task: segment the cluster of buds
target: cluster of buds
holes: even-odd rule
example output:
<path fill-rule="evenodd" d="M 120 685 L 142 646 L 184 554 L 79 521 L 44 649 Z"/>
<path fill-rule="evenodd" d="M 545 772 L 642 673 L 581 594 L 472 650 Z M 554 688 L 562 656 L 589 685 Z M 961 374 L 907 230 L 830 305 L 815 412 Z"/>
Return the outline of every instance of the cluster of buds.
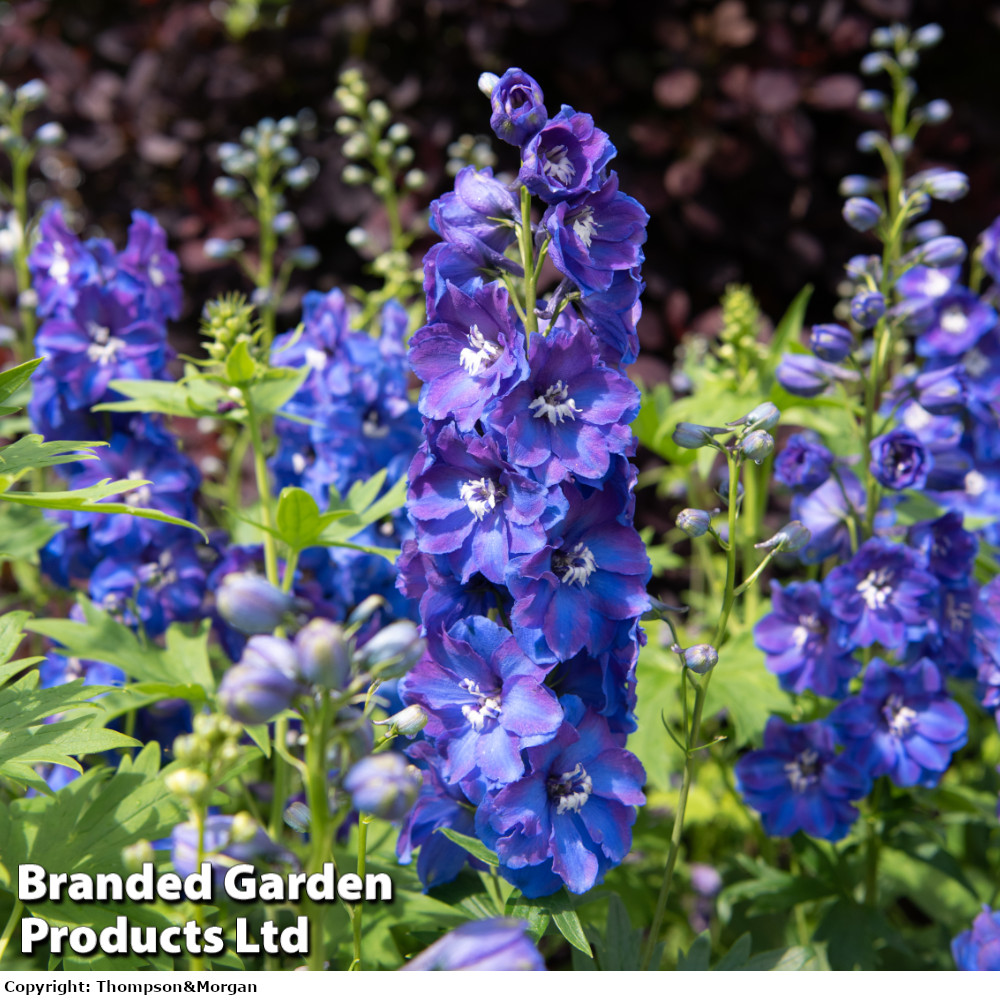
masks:
<path fill-rule="evenodd" d="M 248 349 L 256 345 L 259 337 L 253 306 L 247 302 L 244 296 L 237 293 L 231 293 L 205 304 L 201 324 L 204 347 L 209 357 L 216 362 L 223 363 L 230 356 L 238 343 L 245 343 Z"/>
<path fill-rule="evenodd" d="M 169 791 L 185 802 L 193 812 L 205 807 L 212 790 L 224 772 L 239 760 L 241 752 L 239 744 L 243 729 L 236 721 L 222 714 L 204 714 L 194 717 L 192 732 L 178 736 L 173 743 L 173 755 L 178 766 L 165 775 L 164 780 Z"/>

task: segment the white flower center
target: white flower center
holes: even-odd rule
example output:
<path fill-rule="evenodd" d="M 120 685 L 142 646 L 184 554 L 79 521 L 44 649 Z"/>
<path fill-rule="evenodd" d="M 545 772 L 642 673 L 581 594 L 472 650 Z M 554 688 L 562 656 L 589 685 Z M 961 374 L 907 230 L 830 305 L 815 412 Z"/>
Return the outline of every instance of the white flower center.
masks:
<path fill-rule="evenodd" d="M 822 625 L 817 615 L 813 614 L 799 616 L 799 624 L 793 629 L 792 636 L 792 642 L 796 649 L 801 649 L 811 639 L 813 635 L 821 634 L 824 630 Z"/>
<path fill-rule="evenodd" d="M 969 323 L 969 318 L 961 307 L 957 305 L 952 305 L 943 310 L 939 322 L 939 326 L 944 332 L 954 336 L 959 336 L 964 334 L 967 330 Z"/>
<path fill-rule="evenodd" d="M 481 732 L 488 720 L 495 720 L 500 716 L 502 709 L 500 691 L 495 691 L 487 694 L 482 692 L 477 683 L 466 677 L 460 683 L 461 688 L 477 699 L 478 704 L 463 704 L 461 708 L 462 714 L 476 732 Z"/>
<path fill-rule="evenodd" d="M 596 229 L 600 227 L 594 220 L 592 207 L 586 205 L 574 217 L 571 225 L 573 230 L 587 248 L 590 248 Z"/>
<path fill-rule="evenodd" d="M 568 419 L 575 420 L 577 413 L 583 412 L 569 396 L 568 387 L 562 380 L 558 380 L 528 405 L 535 418 L 546 418 L 554 425 Z"/>
<path fill-rule="evenodd" d="M 292 455 L 292 466 L 294 471 L 297 475 L 301 475 L 305 470 L 307 466 L 307 457 L 301 453 L 297 452 Z"/>
<path fill-rule="evenodd" d="M 593 783 L 582 764 L 577 763 L 572 771 L 562 773 L 558 778 L 550 777 L 547 782 L 547 788 L 550 798 L 555 800 L 557 814 L 561 815 L 567 812 L 579 812 L 589 799 L 593 789 Z"/>
<path fill-rule="evenodd" d="M 976 470 L 972 470 L 965 476 L 964 483 L 965 492 L 972 496 L 978 496 L 985 492 L 988 484 L 986 478 Z"/>
<path fill-rule="evenodd" d="M 552 557 L 552 569 L 564 584 L 586 586 L 591 574 L 597 569 L 597 563 L 590 549 L 582 543 L 576 543 L 569 551 L 556 551 Z"/>
<path fill-rule="evenodd" d="M 126 504 L 131 506 L 142 507 L 149 506 L 152 499 L 151 485 L 147 483 L 126 493 L 123 498 Z M 130 480 L 139 480 L 147 478 L 142 470 L 132 470 L 127 474 L 126 478 Z"/>
<path fill-rule="evenodd" d="M 986 355 L 976 348 L 973 348 L 965 353 L 962 358 L 962 362 L 967 372 L 971 377 L 976 378 L 980 377 L 988 371 L 990 367 L 990 362 Z"/>
<path fill-rule="evenodd" d="M 856 589 L 868 607 L 873 610 L 884 608 L 888 602 L 892 592 L 893 574 L 885 568 L 879 568 L 870 572 L 865 579 L 858 583 Z"/>
<path fill-rule="evenodd" d="M 576 171 L 569 157 L 568 152 L 564 145 L 554 147 L 543 155 L 542 172 L 556 183 L 562 186 L 567 186 L 574 178 Z"/>
<path fill-rule="evenodd" d="M 802 752 L 792 761 L 784 765 L 784 770 L 793 789 L 797 793 L 803 793 L 813 784 L 817 782 L 819 777 L 819 757 L 818 752 L 811 748 Z"/>
<path fill-rule="evenodd" d="M 491 366 L 502 353 L 502 349 L 495 343 L 486 339 L 479 330 L 475 323 L 470 329 L 468 336 L 469 346 L 461 350 L 459 357 L 460 364 L 470 376 L 476 377 Z"/>
<path fill-rule="evenodd" d="M 310 347 L 305 350 L 305 361 L 307 366 L 312 369 L 320 371 L 324 370 L 328 361 L 328 354 L 323 350 L 318 348 Z"/>
<path fill-rule="evenodd" d="M 54 258 L 49 267 L 49 276 L 59 284 L 67 284 L 70 270 L 70 264 L 68 259 L 65 254 L 65 247 L 58 241 L 53 244 L 53 252 Z"/>
<path fill-rule="evenodd" d="M 933 416 L 917 404 L 913 404 L 906 408 L 903 422 L 907 428 L 914 431 L 918 431 L 928 426 L 932 422 Z"/>
<path fill-rule="evenodd" d="M 362 432 L 368 438 L 380 439 L 386 437 L 390 432 L 389 426 L 383 423 L 377 410 L 373 407 L 365 415 L 362 425 Z"/>
<path fill-rule="evenodd" d="M 150 259 L 147 272 L 154 287 L 160 288 L 166 280 L 164 271 L 159 266 L 159 254 L 154 254 Z"/>
<path fill-rule="evenodd" d="M 470 480 L 460 487 L 460 497 L 479 522 L 488 512 L 494 510 L 498 502 L 502 502 L 506 495 L 504 490 L 498 486 L 493 480 L 483 477 L 477 480 Z"/>
<path fill-rule="evenodd" d="M 102 326 L 94 321 L 87 321 L 86 330 L 93 342 L 87 348 L 87 356 L 90 361 L 103 365 L 113 362 L 118 352 L 126 346 L 125 341 L 118 337 L 112 336 L 108 327 Z"/>
<path fill-rule="evenodd" d="M 948 291 L 952 283 L 945 273 L 940 271 L 930 270 L 925 277 L 925 286 L 924 291 L 929 297 L 936 298 L 942 296 Z"/>
<path fill-rule="evenodd" d="M 895 737 L 904 738 L 908 735 L 917 719 L 917 712 L 903 704 L 902 696 L 893 693 L 886 701 L 883 706 L 882 711 L 887 723 L 890 734 Z"/>

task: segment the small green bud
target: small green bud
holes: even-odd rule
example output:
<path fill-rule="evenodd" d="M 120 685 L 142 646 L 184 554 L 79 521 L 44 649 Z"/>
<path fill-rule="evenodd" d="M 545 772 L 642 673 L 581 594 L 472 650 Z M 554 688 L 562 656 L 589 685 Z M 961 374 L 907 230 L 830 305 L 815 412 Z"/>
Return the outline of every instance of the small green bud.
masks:
<path fill-rule="evenodd" d="M 124 867 L 131 872 L 140 872 L 144 863 L 152 864 L 155 859 L 155 854 L 151 843 L 147 839 L 142 839 L 122 849 L 121 856 Z"/>

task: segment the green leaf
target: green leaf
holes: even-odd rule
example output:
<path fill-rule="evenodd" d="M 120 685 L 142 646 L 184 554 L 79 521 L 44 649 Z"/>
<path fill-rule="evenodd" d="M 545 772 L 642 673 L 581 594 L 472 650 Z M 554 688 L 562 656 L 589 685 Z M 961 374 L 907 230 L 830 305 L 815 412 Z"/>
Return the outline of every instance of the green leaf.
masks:
<path fill-rule="evenodd" d="M 132 631 L 81 595 L 79 601 L 85 617 L 84 622 L 53 618 L 32 620 L 27 626 L 28 630 L 44 635 L 65 647 L 68 656 L 111 663 L 139 681 L 178 685 L 199 685 L 206 694 L 216 689 L 208 657 L 207 646 L 210 623 L 205 619 L 189 634 L 181 624 L 173 623 L 165 633 L 165 648 L 142 642 Z"/>
<path fill-rule="evenodd" d="M 640 967 L 640 955 L 642 939 L 642 932 L 633 930 L 626 907 L 618 895 L 612 894 L 609 898 L 606 928 L 603 940 L 596 944 L 597 958 L 602 971 L 626 971 L 635 970 Z"/>
<path fill-rule="evenodd" d="M 818 967 L 817 954 L 812 947 L 795 946 L 785 949 L 776 949 L 763 952 L 753 956 L 739 967 L 739 971 L 800 971 L 808 969 L 814 969 Z"/>
<path fill-rule="evenodd" d="M 515 919 L 525 920 L 528 925 L 528 932 L 536 943 L 542 938 L 551 921 L 551 916 L 545 908 L 520 902 L 509 909 L 508 915 Z"/>
<path fill-rule="evenodd" d="M 307 491 L 298 487 L 286 487 L 281 493 L 278 501 L 276 513 L 276 525 L 281 538 L 293 550 L 300 551 L 316 544 L 321 530 L 320 514 L 317 503 Z"/>
<path fill-rule="evenodd" d="M 65 527 L 53 519 L 47 518 L 39 510 L 19 505 L 0 505 L 0 557 L 11 561 L 22 560 L 37 564 L 39 551 L 50 540 Z"/>
<path fill-rule="evenodd" d="M 836 901 L 823 918 L 815 932 L 815 940 L 827 942 L 827 953 L 831 967 L 834 971 L 859 969 L 867 972 L 876 969 L 877 943 L 889 930 L 885 917 L 880 912 L 849 899 L 843 898 Z"/>
<path fill-rule="evenodd" d="M 499 866 L 499 860 L 497 855 L 483 844 L 476 838 L 465 835 L 446 827 L 439 827 L 437 831 L 464 849 L 479 861 L 494 867 Z"/>
<path fill-rule="evenodd" d="M 203 416 L 224 417 L 229 415 L 219 413 L 218 404 L 229 397 L 225 388 L 201 375 L 193 366 L 188 366 L 184 378 L 178 381 L 140 380 L 115 380 L 110 383 L 110 388 L 126 398 L 118 401 L 100 404 L 91 408 L 95 411 L 122 412 L 146 412 L 197 418 Z"/>
<path fill-rule="evenodd" d="M 246 390 L 257 414 L 276 414 L 295 394 L 308 376 L 310 369 L 272 368 Z"/>
<path fill-rule="evenodd" d="M 750 956 L 752 945 L 751 935 L 747 932 L 741 935 L 726 954 L 714 967 L 714 971 L 731 971 L 742 968 Z"/>
<path fill-rule="evenodd" d="M 84 687 L 82 681 L 36 690 L 37 672 L 32 672 L 21 682 L 0 690 L 0 773 L 21 781 L 26 768 L 38 763 L 60 764 L 80 771 L 80 766 L 72 757 L 128 746 L 141 746 L 139 742 L 120 733 L 104 729 L 94 724 L 93 719 L 99 709 L 88 700 L 108 690 L 102 687 Z M 45 723 L 45 718 L 61 713 L 70 713 L 58 722 Z"/>
<path fill-rule="evenodd" d="M 708 971 L 711 953 L 711 943 L 709 935 L 706 931 L 698 935 L 686 954 L 680 952 L 676 971 Z"/>
<path fill-rule="evenodd" d="M 9 444 L 0 448 L 0 476 L 15 478 L 26 471 L 84 460 L 93 460 L 98 457 L 89 449 L 102 446 L 104 442 L 96 441 L 47 441 L 39 434 L 28 434 Z"/>
<path fill-rule="evenodd" d="M 740 746 L 748 744 L 759 745 L 768 719 L 774 713 L 788 710 L 791 705 L 790 696 L 781 691 L 777 678 L 765 668 L 763 653 L 754 644 L 750 629 L 732 635 L 729 641 L 720 652 L 719 662 L 713 674 L 713 682 L 706 698 L 705 714 L 712 715 L 725 711 L 729 716 L 735 729 L 735 743 Z"/>
<path fill-rule="evenodd" d="M 592 951 L 577 913 L 573 910 L 566 909 L 551 913 L 552 917 L 561 934 L 571 946 L 588 956 L 593 957 Z"/>
<path fill-rule="evenodd" d="M 0 402 L 4 402 L 30 380 L 31 375 L 45 358 L 35 358 L 0 373 Z M 14 411 L 21 407 L 11 407 L 10 412 Z"/>
<path fill-rule="evenodd" d="M 790 349 L 791 345 L 798 343 L 802 328 L 807 307 L 813 291 L 813 285 L 806 285 L 796 296 L 775 328 L 771 343 L 771 356 L 777 358 Z"/>
<path fill-rule="evenodd" d="M 316 543 L 328 546 L 341 546 L 382 555 L 391 560 L 399 554 L 397 550 L 348 542 L 351 538 L 370 525 L 390 515 L 404 504 L 407 485 L 404 477 L 399 480 L 379 498 L 375 499 L 382 488 L 387 474 L 386 470 L 382 470 L 366 481 L 356 483 L 344 499 L 334 503 L 320 518 L 322 529 Z"/>
<path fill-rule="evenodd" d="M 226 379 L 235 386 L 245 386 L 253 379 L 257 366 L 249 351 L 246 341 L 240 339 L 229 353 L 225 362 Z"/>
<path fill-rule="evenodd" d="M 150 482 L 146 480 L 116 480 L 105 479 L 91 486 L 74 490 L 38 493 L 11 491 L 0 493 L 0 499 L 20 505 L 55 510 L 74 510 L 97 514 L 125 514 L 185 527 L 197 532 L 207 541 L 206 533 L 195 524 L 151 508 L 139 507 L 117 502 L 106 502 L 105 498 L 116 494 L 127 493 Z"/>

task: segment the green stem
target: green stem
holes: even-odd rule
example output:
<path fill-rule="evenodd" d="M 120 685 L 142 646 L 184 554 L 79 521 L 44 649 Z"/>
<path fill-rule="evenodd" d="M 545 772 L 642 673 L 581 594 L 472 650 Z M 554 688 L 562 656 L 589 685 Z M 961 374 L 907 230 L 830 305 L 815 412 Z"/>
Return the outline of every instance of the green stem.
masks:
<path fill-rule="evenodd" d="M 353 960 L 349 971 L 362 971 L 362 904 L 360 900 L 354 906 L 352 916 L 353 946 Z M 366 872 L 367 829 L 370 818 L 361 812 L 358 819 L 357 860 L 357 872 L 363 886 Z"/>
<path fill-rule="evenodd" d="M 875 821 L 872 817 L 868 817 L 867 824 L 867 836 L 865 866 L 865 877 L 864 902 L 866 906 L 874 908 L 878 906 L 878 866 L 880 850 L 880 840 Z"/>
<path fill-rule="evenodd" d="M 329 694 L 325 689 L 320 696 L 315 715 L 308 729 L 308 741 L 306 747 L 307 780 L 306 785 L 307 801 L 310 814 L 310 848 L 309 873 L 321 872 L 329 852 L 329 805 L 327 787 L 326 747 L 328 730 Z M 319 971 L 323 969 L 325 946 L 323 930 L 322 908 L 310 900 L 308 906 L 310 922 L 313 932 L 308 964 L 310 970 Z"/>
<path fill-rule="evenodd" d="M 537 317 L 535 313 L 536 301 L 536 276 L 533 255 L 531 220 L 531 197 L 527 187 L 521 186 L 521 224 L 518 230 L 518 239 L 522 265 L 524 272 L 524 318 L 526 337 L 526 351 L 530 341 L 530 334 L 538 332 Z"/>
<path fill-rule="evenodd" d="M 263 447 L 263 441 L 260 423 L 247 388 L 243 393 L 246 407 L 253 451 L 254 469 L 261 511 L 261 522 L 265 529 L 273 528 L 272 511 L 272 500 L 268 472 Z M 269 582 L 276 587 L 280 586 L 275 538 L 269 529 L 263 532 L 263 543 L 266 575 Z"/>
<path fill-rule="evenodd" d="M 702 678 L 696 689 L 695 701 L 691 717 L 690 729 L 685 735 L 687 746 L 681 790 L 675 815 L 663 878 L 641 964 L 642 970 L 648 970 L 658 941 L 681 844 L 686 807 L 695 769 L 694 748 L 698 746 L 700 729 L 709 686 L 714 671 L 710 670 Z M 737 561 L 736 527 L 739 466 L 733 455 L 727 451 L 729 478 L 727 571 L 723 603 L 712 645 L 718 650 L 724 644 L 729 617 L 735 602 Z M 682 672 L 682 682 L 687 676 Z"/>
<path fill-rule="evenodd" d="M 192 811 L 197 830 L 197 844 L 196 871 L 200 873 L 202 864 L 204 860 L 205 830 L 205 808 L 200 804 Z M 199 955 L 192 955 L 190 961 L 191 971 L 204 971 L 205 967 L 203 958 Z M 199 928 L 203 928 L 203 911 L 200 903 L 194 903 L 194 920 Z"/>
<path fill-rule="evenodd" d="M 254 193 L 257 200 L 257 214 L 259 229 L 259 260 L 256 278 L 256 287 L 266 293 L 265 301 L 260 305 L 262 340 L 265 351 L 269 349 L 276 333 L 276 309 L 274 279 L 274 271 L 277 246 L 277 235 L 274 229 L 275 207 L 273 187 L 274 169 L 270 156 L 260 159 Z"/>
<path fill-rule="evenodd" d="M 15 900 L 11 913 L 0 937 L 0 962 L 2 962 L 3 957 L 10 940 L 24 910 L 24 906 L 20 899 Z"/>

